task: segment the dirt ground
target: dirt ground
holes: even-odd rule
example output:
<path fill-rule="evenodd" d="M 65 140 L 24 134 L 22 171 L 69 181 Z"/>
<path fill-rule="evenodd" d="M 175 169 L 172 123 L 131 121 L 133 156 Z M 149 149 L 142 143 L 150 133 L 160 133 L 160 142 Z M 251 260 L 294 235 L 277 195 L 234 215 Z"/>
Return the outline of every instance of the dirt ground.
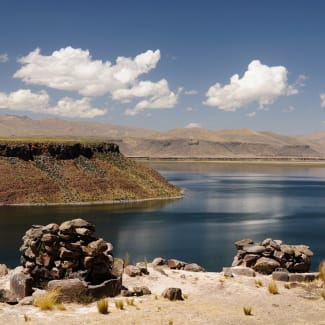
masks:
<path fill-rule="evenodd" d="M 257 275 L 256 277 L 235 276 L 231 278 L 225 278 L 222 273 L 215 273 L 209 272 L 199 273 L 166 269 L 162 272 L 148 266 L 149 275 L 134 278 L 124 275 L 123 284 L 130 289 L 136 286 L 146 286 L 152 291 L 151 295 L 134 298 L 134 306 L 126 304 L 126 298 L 121 297 L 109 298 L 109 313 L 105 315 L 99 314 L 95 302 L 88 305 L 65 304 L 66 310 L 41 311 L 38 307 L 30 306 L 0 304 L 0 324 L 6 325 L 27 324 L 93 325 L 98 324 L 164 324 L 168 325 L 199 324 L 230 324 L 274 324 L 278 325 L 299 324 L 325 324 L 325 300 L 320 295 L 319 291 L 306 284 L 301 284 L 294 288 L 286 289 L 283 282 L 277 282 L 280 294 L 272 295 L 267 288 L 268 283 L 272 281 L 270 276 Z M 180 287 L 185 297 L 183 301 L 172 302 L 163 298 L 160 294 L 168 287 Z M 0 278 L 0 288 L 8 288 L 8 276 Z M 124 300 L 124 310 L 120 310 L 115 307 L 114 300 Z M 252 307 L 252 316 L 246 316 L 243 311 L 243 307 Z M 264 286 L 256 287 L 256 280 L 260 280 Z"/>

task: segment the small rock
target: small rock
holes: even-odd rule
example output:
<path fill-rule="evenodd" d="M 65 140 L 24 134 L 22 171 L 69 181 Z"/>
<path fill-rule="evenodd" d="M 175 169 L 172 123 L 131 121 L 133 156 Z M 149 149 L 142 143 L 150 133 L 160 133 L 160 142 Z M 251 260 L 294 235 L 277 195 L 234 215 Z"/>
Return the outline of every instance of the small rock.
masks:
<path fill-rule="evenodd" d="M 197 272 L 205 272 L 205 269 L 197 264 L 195 263 L 189 263 L 191 264 L 187 264 L 184 266 L 184 270 L 186 271 Z"/>
<path fill-rule="evenodd" d="M 10 289 L 17 297 L 18 298 L 23 298 L 26 296 L 30 296 L 33 292 L 34 281 L 30 275 L 27 275 L 23 273 L 23 268 L 21 267 L 17 267 L 10 276 Z"/>
<path fill-rule="evenodd" d="M 250 267 L 255 264 L 255 263 L 260 256 L 256 254 L 249 254 L 245 255 L 245 256 L 243 260 L 246 266 L 249 267 Z"/>
<path fill-rule="evenodd" d="M 222 271 L 225 277 L 233 277 L 232 270 L 232 268 L 230 267 L 223 267 Z"/>
<path fill-rule="evenodd" d="M 131 277 L 140 276 L 141 276 L 141 270 L 137 267 L 133 265 L 129 265 L 124 268 L 124 273 Z"/>
<path fill-rule="evenodd" d="M 187 264 L 184 262 L 180 261 L 176 259 L 168 259 L 167 264 L 169 268 L 174 269 L 181 269 Z"/>
<path fill-rule="evenodd" d="M 13 305 L 18 304 L 18 301 L 14 293 L 8 290 L 4 289 L 0 289 L 0 302 L 2 303 L 6 303 L 10 305 Z"/>
<path fill-rule="evenodd" d="M 152 262 L 152 265 L 155 266 L 159 266 L 164 265 L 166 264 L 166 260 L 164 258 L 160 257 L 156 257 Z"/>
<path fill-rule="evenodd" d="M 145 286 L 141 286 L 143 287 L 134 287 L 133 289 L 134 295 L 138 296 L 149 295 L 151 294 L 151 292 L 149 288 Z"/>
<path fill-rule="evenodd" d="M 243 239 L 241 240 L 240 240 L 236 242 L 235 241 L 235 245 L 237 249 L 237 250 L 241 249 L 245 246 L 251 245 L 254 244 L 253 240 L 249 239 Z"/>
<path fill-rule="evenodd" d="M 122 278 L 119 278 L 115 279 L 107 280 L 97 285 L 88 285 L 87 289 L 87 294 L 92 297 L 96 299 L 100 299 L 104 297 L 114 297 L 120 294 L 122 286 Z"/>
<path fill-rule="evenodd" d="M 130 297 L 134 296 L 134 292 L 127 290 L 121 290 L 121 296 L 126 297 Z"/>
<path fill-rule="evenodd" d="M 2 277 L 8 274 L 8 267 L 4 264 L 0 264 L 0 277 Z"/>
<path fill-rule="evenodd" d="M 137 263 L 136 264 L 136 268 L 137 266 L 140 270 L 142 274 L 148 275 L 149 273 L 147 268 L 147 264 L 144 262 L 139 262 Z"/>
<path fill-rule="evenodd" d="M 114 259 L 111 272 L 112 275 L 118 278 L 118 277 L 122 277 L 124 269 L 124 263 L 123 259 L 118 258 L 114 258 Z"/>
<path fill-rule="evenodd" d="M 310 282 L 316 279 L 318 274 L 317 272 L 315 273 L 289 273 L 289 281 L 292 282 Z"/>
<path fill-rule="evenodd" d="M 180 288 L 166 288 L 162 294 L 163 297 L 172 301 L 181 300 L 183 300 L 182 291 Z"/>
<path fill-rule="evenodd" d="M 19 304 L 22 305 L 33 305 L 34 297 L 32 296 L 29 296 L 25 297 L 19 301 Z"/>

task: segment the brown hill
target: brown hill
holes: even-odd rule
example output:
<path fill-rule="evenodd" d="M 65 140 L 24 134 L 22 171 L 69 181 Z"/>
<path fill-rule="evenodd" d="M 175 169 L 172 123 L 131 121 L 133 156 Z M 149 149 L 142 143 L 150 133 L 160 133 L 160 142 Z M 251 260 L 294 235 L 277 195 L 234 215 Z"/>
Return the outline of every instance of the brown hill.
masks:
<path fill-rule="evenodd" d="M 31 144 L 11 143 L 0 143 L 0 204 L 30 204 L 69 203 L 143 199 L 180 196 L 179 189 L 168 183 L 165 179 L 152 169 L 137 163 L 119 153 L 117 146 L 68 144 L 64 143 L 35 143 Z"/>
<path fill-rule="evenodd" d="M 26 117 L 10 116 L 0 116 L 0 136 L 7 137 L 50 137 L 83 138 L 101 140 L 112 140 L 120 145 L 122 152 L 128 156 L 139 157 L 201 158 L 222 158 L 226 157 L 237 158 L 244 158 L 265 157 L 274 159 L 279 158 L 296 158 L 301 159 L 325 157 L 325 133 L 319 133 L 312 135 L 296 137 L 277 134 L 270 132 L 259 132 L 248 129 L 209 130 L 201 128 L 181 128 L 160 132 L 140 128 L 114 125 L 96 122 L 90 122 L 68 121 L 55 118 L 50 119 L 36 120 Z"/>

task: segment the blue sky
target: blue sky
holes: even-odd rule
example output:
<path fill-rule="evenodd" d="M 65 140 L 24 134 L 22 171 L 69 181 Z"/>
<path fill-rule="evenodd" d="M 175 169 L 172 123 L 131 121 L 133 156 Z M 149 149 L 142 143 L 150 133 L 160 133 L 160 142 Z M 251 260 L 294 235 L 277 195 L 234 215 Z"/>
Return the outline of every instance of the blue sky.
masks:
<path fill-rule="evenodd" d="M 92 120 L 164 130 L 177 127 L 200 126 L 211 129 L 236 128 L 249 128 L 288 134 L 301 134 L 325 129 L 325 73 L 324 69 L 325 53 L 325 2 L 316 0 L 310 1 L 266 1 L 262 0 L 194 1 L 176 0 L 172 1 L 76 0 L 65 1 L 35 0 L 24 1 L 12 0 L 1 0 L 0 8 L 0 114 L 27 115 L 34 118 L 59 117 L 75 120 Z"/>

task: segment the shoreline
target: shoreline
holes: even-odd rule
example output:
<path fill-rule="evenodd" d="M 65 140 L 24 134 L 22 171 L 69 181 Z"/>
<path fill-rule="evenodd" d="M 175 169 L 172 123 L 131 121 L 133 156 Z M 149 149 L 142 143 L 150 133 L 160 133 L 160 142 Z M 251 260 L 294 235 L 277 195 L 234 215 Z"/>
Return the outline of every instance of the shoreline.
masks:
<path fill-rule="evenodd" d="M 184 198 L 184 190 L 182 190 L 182 194 L 178 196 L 168 197 L 145 198 L 141 199 L 116 200 L 98 201 L 73 202 L 67 203 L 20 203 L 8 204 L 0 203 L 0 207 L 33 207 L 38 206 L 36 207 L 57 206 L 81 206 L 104 205 L 123 204 L 134 203 L 138 203 L 150 201 L 173 200 L 181 199 Z"/>
<path fill-rule="evenodd" d="M 190 157 L 192 158 L 180 157 L 166 157 L 137 157 L 129 156 L 127 157 L 135 160 L 139 162 L 170 163 L 201 163 L 222 164 L 245 165 L 260 165 L 283 166 L 308 166 L 325 167 L 325 158 L 310 158 L 306 159 L 290 158 L 234 158 L 198 158 Z"/>

